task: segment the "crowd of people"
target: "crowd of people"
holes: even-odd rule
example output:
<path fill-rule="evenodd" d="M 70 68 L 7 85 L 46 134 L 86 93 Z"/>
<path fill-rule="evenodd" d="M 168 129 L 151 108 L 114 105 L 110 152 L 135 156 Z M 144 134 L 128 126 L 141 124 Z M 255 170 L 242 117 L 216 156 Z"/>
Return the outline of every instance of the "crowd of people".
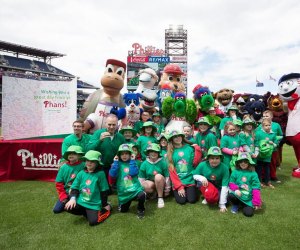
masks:
<path fill-rule="evenodd" d="M 244 215 L 250 217 L 262 206 L 261 188 L 269 188 L 274 189 L 274 183 L 281 183 L 276 174 L 276 170 L 279 164 L 277 151 L 282 135 L 281 127 L 272 120 L 272 112 L 265 110 L 260 125 L 247 116 L 242 118 L 237 117 L 237 108 L 232 106 L 218 124 L 212 124 L 206 116 L 200 117 L 195 124 L 185 126 L 177 130 L 165 131 L 164 119 L 158 111 L 152 114 L 145 111 L 141 115 L 141 119 L 132 126 L 119 127 L 118 119 L 114 114 L 110 114 L 106 117 L 105 128 L 97 130 L 92 134 L 83 133 L 83 122 L 77 120 L 73 124 L 74 133 L 65 138 L 62 145 L 62 152 L 63 160 L 56 179 L 56 187 L 59 197 L 52 212 L 57 213 L 65 211 L 86 217 L 90 225 L 96 225 L 107 219 L 111 215 L 112 205 L 116 206 L 121 213 L 127 212 L 132 202 L 137 201 L 137 216 L 142 219 L 145 215 L 145 203 L 147 199 L 157 200 L 157 207 L 162 209 L 165 205 L 165 197 L 173 195 L 176 203 L 181 204 L 198 202 L 200 196 L 200 203 L 211 205 L 218 204 L 220 213 L 226 212 L 229 205 L 233 214 L 241 210 Z M 116 192 L 119 204 L 112 204 L 108 203 L 109 195 Z"/>

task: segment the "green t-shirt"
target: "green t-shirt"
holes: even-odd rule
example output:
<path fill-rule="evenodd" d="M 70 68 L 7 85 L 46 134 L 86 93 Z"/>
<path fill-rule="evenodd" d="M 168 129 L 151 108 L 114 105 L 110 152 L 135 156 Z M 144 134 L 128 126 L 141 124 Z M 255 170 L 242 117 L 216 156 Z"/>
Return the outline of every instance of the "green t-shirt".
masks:
<path fill-rule="evenodd" d="M 235 195 L 234 191 L 230 191 L 230 193 L 234 194 L 237 198 L 247 205 L 253 207 L 252 200 L 252 190 L 255 189 L 260 189 L 260 182 L 257 174 L 255 171 L 243 170 L 239 170 L 237 169 L 232 172 L 230 179 L 230 183 L 233 183 L 239 186 L 239 190 L 241 191 L 242 195 L 241 197 Z"/>
<path fill-rule="evenodd" d="M 133 199 L 142 191 L 144 190 L 140 183 L 138 179 L 138 176 L 130 176 L 129 173 L 129 162 L 123 162 L 119 161 L 118 164 L 119 164 L 119 168 L 117 178 L 117 188 L 119 204 L 124 204 Z"/>
<path fill-rule="evenodd" d="M 143 162 L 140 168 L 139 173 L 139 177 L 148 180 L 154 181 L 155 176 L 156 174 L 160 174 L 164 176 L 165 177 L 169 177 L 169 173 L 167 164 L 164 158 L 160 158 L 156 163 L 151 162 L 147 159 Z"/>
<path fill-rule="evenodd" d="M 103 132 L 107 132 L 107 129 L 102 129 L 95 131 L 91 138 L 89 143 L 88 146 L 88 150 L 94 150 L 99 151 L 102 155 L 101 161 L 102 161 L 105 168 L 110 168 L 110 167 L 113 162 L 113 160 L 117 153 L 120 145 L 125 143 L 125 139 L 123 135 L 119 133 L 116 133 L 112 138 L 110 137 L 106 138 L 101 141 L 100 142 L 100 137 Z"/>
<path fill-rule="evenodd" d="M 147 146 L 151 143 L 157 143 L 157 141 L 155 137 L 154 136 L 150 136 L 140 135 L 136 143 L 138 144 L 136 145 L 138 145 L 142 160 L 145 160 L 146 159 L 146 155 L 144 151 L 146 150 Z"/>
<path fill-rule="evenodd" d="M 187 144 L 185 144 L 180 148 L 174 148 L 174 149 L 172 157 L 177 174 L 179 178 L 183 185 L 188 185 L 195 184 L 195 182 L 193 178 L 193 173 L 192 173 L 194 169 L 193 166 L 194 152 L 194 148 Z"/>
<path fill-rule="evenodd" d="M 84 169 L 85 165 L 85 163 L 83 162 L 79 162 L 78 164 L 74 165 L 70 165 L 67 163 L 63 164 L 60 168 L 56 177 L 56 178 L 55 182 L 59 182 L 64 183 L 64 188 L 67 194 L 68 192 L 69 194 L 69 190 L 75 178 L 80 171 Z"/>
<path fill-rule="evenodd" d="M 96 210 L 101 210 L 102 208 L 101 193 L 102 192 L 109 190 L 108 184 L 106 178 L 104 171 L 98 171 L 90 173 L 85 170 L 84 170 L 80 172 L 79 172 L 71 187 L 71 189 L 75 189 L 79 190 L 79 196 L 77 199 L 77 203 L 82 206 L 89 209 Z"/>
<path fill-rule="evenodd" d="M 234 149 L 239 149 L 240 145 L 239 135 L 237 134 L 234 136 L 225 135 L 221 138 L 221 142 L 220 147 L 221 149 L 225 148 Z M 225 153 L 223 153 L 224 157 L 223 162 L 229 168 L 232 155 L 229 155 Z"/>
<path fill-rule="evenodd" d="M 201 175 L 207 178 L 208 181 L 212 183 L 218 188 L 220 189 L 223 185 L 227 187 L 229 183 L 229 170 L 227 166 L 223 163 L 222 162 L 216 167 L 211 167 L 208 161 L 202 161 L 196 168 L 193 172 L 194 175 Z"/>
<path fill-rule="evenodd" d="M 217 139 L 216 137 L 212 132 L 208 131 L 204 133 L 197 133 L 196 138 L 196 144 L 200 146 L 202 153 L 202 159 L 206 158 L 208 149 L 213 146 L 218 146 L 217 143 Z"/>
<path fill-rule="evenodd" d="M 74 145 L 77 146 L 81 146 L 84 153 L 88 151 L 87 148 L 87 146 L 90 140 L 91 136 L 90 134 L 82 134 L 82 136 L 80 140 L 75 134 L 71 134 L 68 136 L 64 138 L 62 145 L 62 155 L 66 152 L 69 147 Z"/>

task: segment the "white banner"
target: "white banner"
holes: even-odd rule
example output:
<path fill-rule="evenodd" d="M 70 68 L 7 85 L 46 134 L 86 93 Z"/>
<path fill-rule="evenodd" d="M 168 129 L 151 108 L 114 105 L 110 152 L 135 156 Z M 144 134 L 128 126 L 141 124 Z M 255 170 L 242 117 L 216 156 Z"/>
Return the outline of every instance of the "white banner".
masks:
<path fill-rule="evenodd" d="M 72 81 L 41 81 L 14 77 L 2 76 L 2 134 L 5 140 L 26 138 L 44 136 L 64 134 L 72 133 L 72 123 L 76 118 L 77 96 L 77 79 L 73 79 Z"/>

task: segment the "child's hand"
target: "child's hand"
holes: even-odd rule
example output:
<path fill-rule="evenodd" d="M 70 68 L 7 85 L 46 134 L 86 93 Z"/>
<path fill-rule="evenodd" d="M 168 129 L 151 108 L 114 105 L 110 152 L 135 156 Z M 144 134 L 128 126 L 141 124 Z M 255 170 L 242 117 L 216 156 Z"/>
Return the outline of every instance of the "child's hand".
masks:
<path fill-rule="evenodd" d="M 66 203 L 65 208 L 65 210 L 69 210 L 73 209 L 76 205 L 76 200 L 75 199 L 71 199 Z"/>
<path fill-rule="evenodd" d="M 117 155 L 114 157 L 114 161 L 118 161 L 119 159 L 119 157 Z"/>
<path fill-rule="evenodd" d="M 256 210 L 260 210 L 262 208 L 259 206 L 254 206 L 255 211 Z"/>
<path fill-rule="evenodd" d="M 240 190 L 235 190 L 235 194 L 239 197 L 241 197 L 242 194 Z"/>
<path fill-rule="evenodd" d="M 227 212 L 227 208 L 226 207 L 224 208 L 220 208 L 219 212 L 220 211 L 222 213 Z"/>
<path fill-rule="evenodd" d="M 236 149 L 233 150 L 233 155 L 237 155 L 238 154 L 238 150 Z"/>
<path fill-rule="evenodd" d="M 180 189 L 182 190 L 178 190 L 178 192 L 179 196 L 184 197 L 186 196 L 186 193 L 184 188 Z"/>
<path fill-rule="evenodd" d="M 255 159 L 256 157 L 257 159 L 257 155 L 256 154 L 252 154 L 251 157 Z"/>
<path fill-rule="evenodd" d="M 131 160 L 135 160 L 136 157 L 135 154 L 131 154 Z"/>

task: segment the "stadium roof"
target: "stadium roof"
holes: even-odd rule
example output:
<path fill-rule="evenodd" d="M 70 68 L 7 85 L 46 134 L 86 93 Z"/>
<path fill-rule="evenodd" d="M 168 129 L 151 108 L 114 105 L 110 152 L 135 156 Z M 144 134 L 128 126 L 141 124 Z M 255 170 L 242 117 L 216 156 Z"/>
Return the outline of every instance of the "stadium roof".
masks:
<path fill-rule="evenodd" d="M 15 53 L 24 55 L 29 56 L 46 59 L 47 58 L 54 58 L 66 56 L 64 54 L 43 50 L 30 47 L 7 42 L 3 41 L 0 40 L 0 51 L 13 52 Z"/>

